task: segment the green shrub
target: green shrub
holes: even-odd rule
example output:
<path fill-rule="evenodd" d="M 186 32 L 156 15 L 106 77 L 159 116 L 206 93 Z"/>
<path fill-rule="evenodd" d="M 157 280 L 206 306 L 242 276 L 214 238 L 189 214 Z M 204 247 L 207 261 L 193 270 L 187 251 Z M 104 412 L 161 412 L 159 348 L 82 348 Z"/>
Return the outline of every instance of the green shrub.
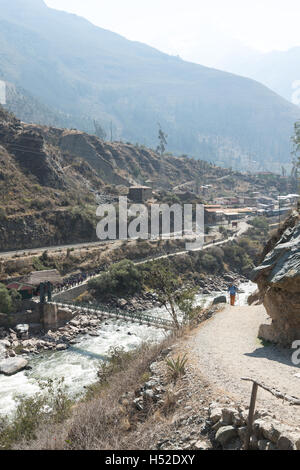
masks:
<path fill-rule="evenodd" d="M 37 438 L 36 431 L 41 424 L 46 423 L 50 426 L 55 423 L 63 422 L 70 415 L 72 403 L 66 392 L 64 384 L 64 379 L 56 380 L 49 379 L 45 382 L 40 382 L 40 386 L 42 391 L 31 397 L 23 397 L 25 396 L 16 397 L 17 407 L 14 417 L 10 420 L 7 418 L 0 419 L 0 449 L 10 449 L 14 443 L 22 440 L 29 441 Z"/>
<path fill-rule="evenodd" d="M 22 305 L 22 297 L 20 293 L 17 290 L 13 289 L 10 291 L 10 295 L 12 302 L 12 312 L 16 312 L 20 310 Z"/>
<path fill-rule="evenodd" d="M 101 384 L 108 383 L 108 379 L 114 374 L 118 372 L 126 370 L 128 364 L 136 352 L 125 352 L 124 348 L 115 347 L 110 349 L 108 353 L 109 357 L 108 361 L 101 363 L 97 374 L 99 378 Z"/>
<path fill-rule="evenodd" d="M 217 273 L 220 267 L 220 266 L 217 259 L 211 254 L 207 253 L 202 257 L 201 262 L 201 264 L 205 271 L 211 273 Z"/>
<path fill-rule="evenodd" d="M 8 314 L 12 312 L 13 308 L 13 302 L 9 292 L 3 284 L 0 284 L 0 313 Z"/>
<path fill-rule="evenodd" d="M 47 270 L 47 266 L 46 268 L 41 259 L 42 258 L 34 257 L 33 260 L 32 264 L 33 268 L 37 271 L 40 271 Z"/>
<path fill-rule="evenodd" d="M 111 266 L 108 272 L 104 273 L 99 277 L 88 282 L 88 288 L 96 292 L 95 293 L 96 297 L 104 298 L 110 295 L 121 296 L 134 295 L 142 290 L 142 277 L 141 270 L 133 264 L 135 263 L 128 260 L 124 260 L 112 266 Z"/>
<path fill-rule="evenodd" d="M 249 224 L 258 229 L 262 230 L 266 232 L 269 230 L 269 224 L 268 220 L 264 217 L 257 217 L 248 222 L 250 223 Z"/>

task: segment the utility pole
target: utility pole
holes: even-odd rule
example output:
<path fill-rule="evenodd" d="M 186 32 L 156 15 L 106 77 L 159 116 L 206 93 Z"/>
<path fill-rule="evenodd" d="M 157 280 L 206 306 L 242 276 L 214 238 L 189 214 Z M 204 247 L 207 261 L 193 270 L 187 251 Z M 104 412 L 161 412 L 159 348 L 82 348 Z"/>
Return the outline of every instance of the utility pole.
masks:
<path fill-rule="evenodd" d="M 111 137 L 111 142 L 113 142 L 113 125 L 112 120 L 110 125 Z"/>

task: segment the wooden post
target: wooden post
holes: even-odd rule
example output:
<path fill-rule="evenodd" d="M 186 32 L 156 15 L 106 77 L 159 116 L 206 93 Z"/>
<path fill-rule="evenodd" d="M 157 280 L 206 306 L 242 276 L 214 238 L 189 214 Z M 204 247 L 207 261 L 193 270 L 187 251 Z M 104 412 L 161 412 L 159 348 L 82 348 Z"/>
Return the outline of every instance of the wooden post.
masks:
<path fill-rule="evenodd" d="M 245 445 L 245 450 L 249 450 L 250 444 L 251 434 L 252 436 L 254 418 L 256 401 L 258 388 L 258 384 L 254 381 L 253 385 L 251 398 L 249 411 L 247 431 Z"/>

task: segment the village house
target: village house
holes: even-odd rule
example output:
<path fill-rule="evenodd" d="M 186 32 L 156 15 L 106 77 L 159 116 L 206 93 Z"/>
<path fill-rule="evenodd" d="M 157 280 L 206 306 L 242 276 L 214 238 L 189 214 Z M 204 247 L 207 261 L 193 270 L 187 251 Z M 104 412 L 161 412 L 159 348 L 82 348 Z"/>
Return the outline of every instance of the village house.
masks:
<path fill-rule="evenodd" d="M 39 293 L 38 292 L 40 284 L 50 282 L 54 286 L 58 285 L 62 283 L 62 278 L 57 270 L 43 270 L 45 271 L 32 272 L 29 274 L 22 277 L 19 281 L 13 282 L 7 285 L 7 289 L 11 290 L 15 289 L 20 293 L 23 299 L 30 299 Z"/>
<path fill-rule="evenodd" d="M 142 203 L 152 198 L 152 188 L 148 186 L 132 186 L 134 187 L 130 187 L 128 196 L 131 201 L 138 203 Z"/>

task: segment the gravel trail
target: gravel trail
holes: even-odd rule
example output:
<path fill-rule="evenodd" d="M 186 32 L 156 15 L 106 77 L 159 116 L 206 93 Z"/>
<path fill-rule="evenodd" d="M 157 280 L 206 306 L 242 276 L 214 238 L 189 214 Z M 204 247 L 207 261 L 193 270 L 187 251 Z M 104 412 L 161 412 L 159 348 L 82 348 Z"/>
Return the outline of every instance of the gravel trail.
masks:
<path fill-rule="evenodd" d="M 264 346 L 257 337 L 259 325 L 268 322 L 268 317 L 263 306 L 248 307 L 233 307 L 227 306 L 224 310 L 215 315 L 212 319 L 202 324 L 185 345 L 184 349 L 189 353 L 190 360 L 194 370 L 206 378 L 213 387 L 218 390 L 220 396 L 225 396 L 243 405 L 249 405 L 251 389 L 251 383 L 241 381 L 241 377 L 250 377 L 262 381 L 267 385 L 289 394 L 300 398 L 300 366 L 293 365 L 291 358 L 293 351 L 273 346 Z M 300 426 L 300 406 L 291 406 L 277 399 L 267 392 L 259 388 L 258 399 L 258 407 L 271 413 L 283 421 L 292 425 Z"/>

